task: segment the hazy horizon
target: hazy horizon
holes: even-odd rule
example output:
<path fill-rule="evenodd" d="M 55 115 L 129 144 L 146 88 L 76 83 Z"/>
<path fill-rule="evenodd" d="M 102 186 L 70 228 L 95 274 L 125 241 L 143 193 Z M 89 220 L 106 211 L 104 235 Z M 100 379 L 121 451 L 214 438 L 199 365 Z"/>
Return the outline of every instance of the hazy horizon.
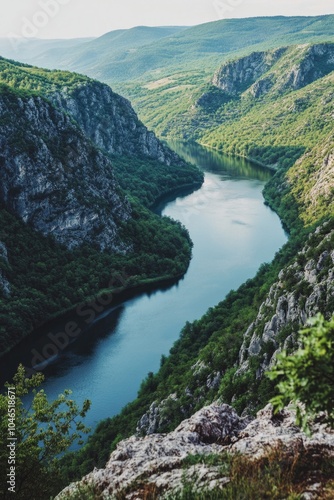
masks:
<path fill-rule="evenodd" d="M 112 29 L 103 33 L 99 35 L 70 37 L 53 37 L 47 38 L 35 36 L 36 37 L 28 37 L 33 41 L 43 40 L 45 41 L 68 40 L 90 40 L 98 38 L 103 36 L 111 32 L 118 31 L 122 31 L 134 29 L 139 28 L 166 28 L 170 27 L 183 28 L 187 29 L 202 24 L 207 24 L 213 22 L 220 21 L 218 20 L 214 21 L 209 21 L 202 23 L 186 25 L 184 24 L 177 24 L 173 25 L 169 24 L 163 25 L 156 25 L 140 24 L 128 27 L 118 28 Z M 284 15 L 250 16 L 230 18 L 226 18 L 226 20 L 250 19 L 255 18 L 286 17 L 318 17 L 325 16 L 334 15 L 334 11 L 333 13 L 314 15 L 315 16 L 309 15 L 298 15 L 292 16 Z M 0 39 L 4 39 L 8 37 L 8 35 L 0 35 Z"/>
<path fill-rule="evenodd" d="M 0 38 L 24 37 L 49 40 L 60 39 L 95 38 L 111 31 L 134 28 L 140 26 L 154 27 L 171 26 L 182 26 L 189 27 L 223 19 L 229 19 L 284 16 L 289 17 L 295 16 L 304 17 L 327 15 L 334 14 L 333 1 L 325 0 L 320 0 L 314 5 L 314 0 L 283 0 L 278 3 L 266 0 L 218 0 L 172 0 L 167 4 L 161 0 L 146 0 L 140 3 L 133 0 L 97 0 L 94 4 L 89 0 L 18 0 L 2 8 L 0 20 Z"/>

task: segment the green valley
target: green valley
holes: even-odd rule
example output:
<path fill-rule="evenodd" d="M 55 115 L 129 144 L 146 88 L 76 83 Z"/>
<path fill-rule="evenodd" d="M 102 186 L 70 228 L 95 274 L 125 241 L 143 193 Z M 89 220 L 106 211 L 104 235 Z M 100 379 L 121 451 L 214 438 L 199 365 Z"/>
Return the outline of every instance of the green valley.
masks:
<path fill-rule="evenodd" d="M 53 494 L 97 468 L 103 468 L 114 450 L 109 470 L 122 470 L 123 464 L 131 464 L 137 444 L 146 442 L 155 463 L 161 459 L 161 477 L 177 466 L 183 489 L 174 498 L 219 498 L 222 490 L 231 499 L 245 490 L 245 477 L 251 478 L 247 499 L 256 499 L 257 490 L 267 498 L 285 498 L 303 498 L 304 476 L 317 477 L 321 485 L 320 498 L 331 498 L 333 461 L 332 454 L 306 454 L 303 441 L 293 457 L 278 446 L 269 455 L 240 466 L 238 452 L 232 459 L 221 453 L 197 455 L 196 446 L 216 445 L 237 446 L 239 432 L 212 437 L 208 432 L 199 444 L 195 435 L 204 418 L 193 415 L 202 410 L 206 416 L 219 405 L 227 415 L 232 405 L 240 417 L 232 415 L 233 422 L 250 421 L 278 392 L 274 378 L 266 376 L 283 350 L 285 359 L 302 345 L 298 333 L 317 314 L 316 328 L 326 340 L 326 354 L 332 349 L 334 301 L 334 157 L 333 128 L 334 106 L 334 54 L 333 15 L 314 17 L 277 17 L 224 20 L 192 27 L 140 28 L 116 31 L 76 46 L 65 55 L 58 50 L 39 55 L 39 60 L 64 69 L 55 72 L 0 58 L 0 123 L 3 131 L 0 140 L 0 257 L 1 349 L 4 353 L 36 326 L 79 303 L 110 290 L 110 275 L 127 276 L 127 287 L 183 277 L 190 263 L 192 243 L 185 227 L 169 218 L 156 216 L 151 210 L 159 200 L 181 188 L 195 189 L 203 183 L 203 174 L 156 138 L 195 141 L 218 152 L 247 159 L 274 172 L 264 189 L 264 202 L 278 214 L 290 239 L 276 254 L 272 262 L 262 264 L 256 275 L 210 308 L 202 318 L 186 323 L 168 356 L 162 355 L 159 370 L 148 374 L 137 395 L 118 415 L 101 421 L 81 449 L 62 456 Z M 152 486 L 143 472 L 136 482 L 109 488 L 108 493 L 124 499 L 140 490 L 141 498 L 161 498 L 159 487 Z M 97 498 L 109 487 L 104 468 L 79 483 L 79 491 L 68 498 Z M 159 442 L 188 425 L 191 430 L 186 445 L 195 451 L 184 458 L 181 449 L 159 456 Z M 208 466 L 226 486 L 195 495 L 195 466 Z M 290 416 L 287 409 L 276 416 L 266 407 L 259 416 L 276 429 Z M 282 477 L 287 477 L 299 487 L 282 487 Z M 108 85 L 132 101 L 144 126 L 127 100 L 114 92 Z M 333 386 L 332 371 L 329 365 L 326 392 Z M 68 68 L 86 73 L 89 77 L 67 72 Z M 29 185 L 27 172 L 36 179 L 34 186 Z M 183 462 L 172 462 L 174 452 Z M 322 417 L 312 423 L 322 426 Z M 323 492 L 329 483 L 329 497 Z"/>
<path fill-rule="evenodd" d="M 232 95 L 213 84 L 204 88 L 195 85 L 197 91 L 179 90 L 182 109 L 168 88 L 176 83 L 163 80 L 157 82 L 155 91 L 152 84 L 146 85 L 145 96 L 141 100 L 139 86 L 136 102 L 146 117 L 155 109 L 156 119 L 151 114 L 149 121 L 161 134 L 160 117 L 168 135 L 195 140 L 232 155 L 244 156 L 277 171 L 265 188 L 265 201 L 277 211 L 290 233 L 290 240 L 270 264 L 263 265 L 254 279 L 248 281 L 199 320 L 186 325 L 168 357 L 162 357 L 159 373 L 150 373 L 143 383 L 136 400 L 125 408 L 120 415 L 101 423 L 80 452 L 64 459 L 64 468 L 67 472 L 65 483 L 82 476 L 95 466 L 102 467 L 117 443 L 137 430 L 145 435 L 148 431 L 147 422 L 153 423 L 157 432 L 168 432 L 200 408 L 217 400 L 232 404 L 240 413 L 253 413 L 263 406 L 275 393 L 275 385 L 264 374 L 283 346 L 291 352 L 295 347 L 298 328 L 305 318 L 320 311 L 329 319 L 333 313 L 334 304 L 333 271 L 333 142 L 332 131 L 333 101 L 333 43 L 284 48 L 273 58 L 270 51 L 262 57 L 271 63 L 239 88 L 234 80 L 241 72 L 229 70 L 240 62 L 238 58 L 224 64 L 215 76 L 225 75 L 233 91 Z M 255 53 L 241 59 L 241 64 L 251 69 Z M 162 116 L 162 108 L 166 103 L 173 110 L 168 115 L 168 123 Z M 262 85 L 262 81 L 270 81 L 270 85 Z M 149 91 L 151 106 L 147 107 Z"/>

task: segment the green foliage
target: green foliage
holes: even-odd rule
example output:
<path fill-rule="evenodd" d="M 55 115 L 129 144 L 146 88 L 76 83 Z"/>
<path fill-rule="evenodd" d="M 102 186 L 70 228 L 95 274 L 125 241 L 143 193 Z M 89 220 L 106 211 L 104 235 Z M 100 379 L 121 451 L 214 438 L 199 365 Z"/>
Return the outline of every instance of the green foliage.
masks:
<path fill-rule="evenodd" d="M 151 207 L 163 197 L 183 187 L 194 189 L 203 183 L 203 175 L 195 166 L 176 160 L 175 164 L 167 165 L 155 160 L 133 157 L 116 157 L 112 159 L 114 168 L 110 175 L 114 174 L 122 188 L 120 195 L 129 197 L 132 207 L 132 217 L 126 224 L 119 223 L 122 240 L 132 249 L 125 255 L 99 251 L 85 245 L 70 252 L 50 238 L 45 238 L 18 220 L 0 206 L 0 240 L 8 247 L 10 267 L 4 270 L 11 285 L 11 297 L 4 297 L 0 294 L 1 313 L 0 336 L 0 355 L 11 348 L 35 328 L 51 318 L 108 290 L 113 276 L 118 275 L 126 276 L 127 286 L 134 287 L 168 279 L 178 279 L 186 272 L 191 256 L 191 243 L 187 230 L 168 218 L 161 218 L 143 206 Z M 25 124 L 21 120 L 20 99 L 33 94 L 45 99 L 52 93 L 65 90 L 69 92 L 90 81 L 87 77 L 66 72 L 44 70 L 0 58 L 0 93 L 12 112 L 1 116 L 2 126 L 13 122 L 13 115 L 17 117 L 15 131 L 11 134 L 10 145 L 13 151 L 18 154 L 27 153 L 32 159 L 36 154 L 36 142 L 30 140 Z M 93 196 L 88 197 L 80 174 L 70 187 L 75 188 L 80 202 L 84 206 L 95 206 L 104 211 L 111 209 Z M 62 161 L 65 155 L 64 142 L 41 137 L 54 156 Z M 67 193 L 59 192 L 60 203 Z M 73 128 L 71 134 L 80 133 Z"/>
<path fill-rule="evenodd" d="M 141 203 L 148 207 L 152 207 L 169 194 L 173 194 L 179 190 L 199 188 L 203 182 L 203 173 L 196 167 L 186 162 L 182 166 L 173 164 L 168 166 L 157 161 L 138 157 L 134 160 L 134 157 L 118 156 L 112 156 L 112 162 L 117 179 L 122 188 L 133 197 L 138 198 Z"/>
<path fill-rule="evenodd" d="M 265 499 L 278 500 L 284 498 L 288 500 L 298 500 L 307 487 L 307 479 L 318 473 L 326 487 L 322 493 L 321 498 L 328 499 L 332 498 L 333 488 L 331 481 L 334 470 L 333 460 L 319 456 L 315 459 L 310 457 L 310 453 L 300 453 L 296 450 L 287 451 L 280 447 L 276 447 L 260 458 L 250 458 L 240 455 L 229 456 L 219 455 L 211 455 L 207 458 L 202 456 L 187 457 L 185 461 L 185 473 L 181 491 L 168 495 L 167 498 L 171 500 L 252 500 Z M 196 472 L 191 471 L 192 478 L 190 480 L 189 467 L 199 463 L 220 466 L 219 477 L 229 479 L 224 485 L 211 488 L 200 488 L 197 482 Z M 159 494 L 147 498 L 158 499 Z"/>
<path fill-rule="evenodd" d="M 35 375 L 30 379 L 25 378 L 25 369 L 21 364 L 11 384 L 7 384 L 8 389 L 5 394 L 0 395 L 0 446 L 1 494 L 2 498 L 8 498 L 14 494 L 8 491 L 7 475 L 11 465 L 15 469 L 15 498 L 24 500 L 28 499 L 37 500 L 47 498 L 56 491 L 60 475 L 58 456 L 67 450 L 77 440 L 81 441 L 82 435 L 89 431 L 81 420 L 86 414 L 90 407 L 89 399 L 85 401 L 80 409 L 70 397 L 71 391 L 67 390 L 54 401 L 49 402 L 44 391 L 35 389 L 43 382 L 44 376 L 39 373 Z M 7 444 L 15 441 L 15 450 L 10 456 L 8 463 L 9 451 Z M 27 409 L 27 396 L 32 401 Z"/>
<path fill-rule="evenodd" d="M 6 85 L 10 87 L 19 95 L 30 95 L 32 94 L 39 95 L 62 90 L 65 85 L 69 89 L 88 81 L 88 78 L 82 75 L 65 71 L 52 71 L 23 64 L 0 57 L 0 80 L 2 92 Z"/>
<path fill-rule="evenodd" d="M 122 89 L 131 99 L 141 118 L 159 134 L 163 137 L 175 137 L 194 140 L 230 155 L 237 155 L 249 158 L 254 162 L 278 170 L 265 189 L 265 198 L 270 206 L 279 213 L 286 228 L 290 231 L 299 231 L 301 227 L 311 225 L 333 214 L 333 189 L 329 181 L 330 175 L 323 158 L 330 157 L 333 140 L 332 127 L 333 101 L 333 66 L 317 55 L 316 68 L 310 73 L 307 69 L 308 50 L 303 46 L 290 47 L 268 74 L 273 80 L 273 86 L 267 93 L 256 98 L 248 91 L 237 96 L 230 97 L 208 83 L 214 70 L 210 70 L 210 60 L 205 61 L 200 70 L 186 71 L 170 71 L 148 82 L 122 84 Z M 295 90 L 287 84 L 290 75 L 299 64 L 304 79 L 303 88 Z M 250 47 L 243 53 L 233 52 L 233 58 L 250 53 L 254 48 Z M 267 46 L 260 43 L 256 50 L 269 49 L 269 37 L 267 32 Z M 220 63 L 232 57 L 231 52 L 221 55 Z M 189 36 L 189 29 L 179 35 Z M 202 28 L 210 30 L 214 26 L 206 25 Z M 283 45 L 289 45 L 287 38 Z M 308 42 L 312 41 L 311 35 Z"/>
<path fill-rule="evenodd" d="M 268 373 L 268 377 L 275 381 L 279 380 L 277 387 L 280 394 L 274 397 L 271 401 L 278 411 L 291 401 L 296 404 L 297 412 L 297 424 L 306 430 L 310 421 L 320 412 L 325 410 L 329 424 L 334 425 L 334 316 L 330 321 L 326 321 L 320 313 L 314 318 L 308 321 L 310 326 L 300 331 L 300 339 L 302 346 L 293 355 L 289 355 L 284 351 L 278 355 L 276 366 Z M 302 402 L 303 406 L 297 405 Z"/>
<path fill-rule="evenodd" d="M 91 247 L 85 246 L 70 251 L 58 244 L 51 238 L 44 237 L 3 209 L 0 209 L 0 240 L 6 245 L 10 259 L 10 268 L 5 272 L 11 285 L 11 297 L 0 297 L 1 312 L 0 337 L 0 352 L 3 353 L 17 343 L 35 328 L 47 320 L 112 288 L 111 283 L 113 276 L 125 276 L 126 286 L 139 286 L 148 282 L 181 277 L 187 269 L 191 255 L 192 244 L 186 229 L 176 222 L 166 217 L 161 218 L 139 204 L 138 201 L 132 200 L 133 218 L 122 225 L 121 238 L 133 247 L 131 252 L 125 255 L 99 251 Z"/>
<path fill-rule="evenodd" d="M 253 321 L 269 287 L 277 278 L 279 272 L 285 264 L 290 262 L 304 242 L 305 235 L 300 234 L 294 241 L 290 241 L 276 256 L 273 264 L 263 265 L 254 279 L 249 280 L 236 291 L 230 292 L 224 301 L 209 310 L 201 319 L 185 325 L 179 338 L 171 349 L 169 356 L 164 358 L 158 373 L 149 375 L 142 384 L 136 399 L 125 407 L 119 415 L 101 422 L 80 451 L 70 454 L 63 459 L 64 485 L 85 475 L 95 466 L 103 467 L 117 443 L 135 432 L 138 421 L 147 410 L 152 402 L 164 400 L 171 394 L 176 394 L 177 399 L 169 399 L 163 410 L 160 430 L 166 432 L 175 428 L 183 419 L 188 417 L 204 405 L 212 402 L 221 396 L 226 403 L 232 402 L 241 413 L 253 398 L 257 407 L 273 395 L 273 387 L 263 389 L 262 398 L 258 398 L 258 385 L 252 372 L 241 381 L 234 377 L 235 370 L 234 365 L 243 340 L 244 327 Z M 220 386 L 209 391 L 206 386 L 207 376 L 217 370 L 223 374 Z M 193 367 L 200 361 L 205 367 L 197 372 Z"/>

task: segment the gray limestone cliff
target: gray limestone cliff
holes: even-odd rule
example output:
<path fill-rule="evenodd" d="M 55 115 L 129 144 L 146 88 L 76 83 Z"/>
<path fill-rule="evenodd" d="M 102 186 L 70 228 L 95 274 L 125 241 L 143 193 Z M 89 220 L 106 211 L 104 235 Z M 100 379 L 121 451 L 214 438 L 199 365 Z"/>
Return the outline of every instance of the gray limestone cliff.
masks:
<path fill-rule="evenodd" d="M 5 297 L 9 297 L 11 293 L 11 287 L 6 275 L 6 268 L 7 270 L 9 265 L 8 256 L 8 252 L 6 246 L 3 242 L 0 241 L 0 294 L 1 294 Z"/>
<path fill-rule="evenodd" d="M 299 329 L 306 324 L 307 320 L 321 311 L 329 320 L 334 310 L 334 229 L 326 233 L 326 224 L 316 230 L 315 234 L 311 234 L 308 243 L 297 256 L 295 262 L 281 271 L 277 282 L 272 285 L 266 299 L 261 305 L 256 318 L 248 327 L 244 334 L 244 339 L 239 355 L 237 376 L 247 371 L 252 358 L 258 357 L 259 365 L 256 374 L 257 379 L 262 377 L 264 373 L 275 361 L 276 355 L 284 348 L 293 348 L 297 346 L 297 334 Z M 314 241 L 318 236 L 318 240 L 314 248 Z M 325 234 L 321 235 L 322 230 Z"/>
<path fill-rule="evenodd" d="M 151 158 L 167 165 L 183 163 L 180 157 L 159 141 L 153 132 L 149 131 L 139 120 L 129 101 L 123 97 L 113 92 L 109 86 L 92 80 L 88 80 L 70 88 L 65 88 L 61 91 L 48 94 L 48 98 L 58 107 L 70 114 L 89 138 L 100 148 L 110 154 L 140 156 Z"/>
<path fill-rule="evenodd" d="M 217 87 L 226 93 L 234 96 L 244 91 L 272 67 L 287 49 L 283 48 L 272 51 L 264 52 L 254 52 L 249 55 L 227 63 L 222 66 L 214 76 L 212 83 Z"/>
<path fill-rule="evenodd" d="M 76 74 L 48 71 L 30 67 L 1 58 L 0 113 L 1 130 L 0 143 L 0 202 L 5 208 L 44 235 L 50 235 L 70 249 L 87 243 L 99 249 L 125 253 L 129 247 L 120 240 L 119 231 L 122 222 L 131 218 L 131 209 L 114 176 L 111 155 L 126 156 L 131 164 L 133 158 L 149 159 L 161 163 L 166 170 L 185 167 L 185 162 L 165 145 L 141 123 L 128 100 L 113 92 L 109 86 Z"/>
<path fill-rule="evenodd" d="M 230 96 L 237 96 L 244 93 L 253 97 L 258 98 L 269 93 L 280 95 L 285 92 L 298 90 L 323 77 L 334 70 L 334 43 L 319 43 L 317 44 L 307 44 L 291 47 L 253 53 L 249 55 L 223 64 L 213 77 L 212 84 Z"/>
<path fill-rule="evenodd" d="M 254 420 L 247 418 L 240 418 L 232 407 L 217 402 L 203 408 L 188 419 L 183 421 L 175 430 L 167 434 L 154 434 L 144 438 L 133 436 L 120 442 L 103 469 L 95 469 L 78 483 L 73 483 L 60 493 L 55 499 L 62 500 L 78 494 L 85 487 L 98 498 L 102 497 L 108 499 L 120 498 L 129 499 L 145 499 L 148 491 L 152 492 L 152 498 L 166 498 L 181 492 L 187 482 L 192 483 L 197 493 L 203 490 L 203 494 L 213 488 L 223 490 L 231 481 L 227 467 L 211 465 L 205 462 L 205 457 L 214 455 L 220 457 L 242 455 L 244 464 L 247 460 L 258 460 L 279 449 L 282 457 L 301 454 L 312 464 L 319 456 L 330 459 L 334 457 L 334 432 L 319 421 L 312 426 L 310 437 L 306 435 L 295 425 L 295 413 L 290 407 L 275 415 L 270 404 L 259 412 Z M 304 495 L 322 488 L 321 479 L 311 473 L 309 483 L 304 485 Z M 187 465 L 187 458 L 193 455 L 203 455 L 203 461 L 193 465 Z M 317 498 L 312 496 L 303 498 Z"/>
<path fill-rule="evenodd" d="M 130 205 L 121 193 L 114 177 L 110 160 L 92 144 L 90 140 L 83 134 L 66 113 L 55 108 L 50 102 L 40 97 L 23 97 L 8 91 L 0 94 L 0 119 L 2 123 L 0 141 L 0 201 L 10 211 L 44 235 L 52 235 L 59 242 L 70 248 L 86 243 L 94 244 L 101 249 L 109 249 L 124 253 L 127 249 L 119 237 L 119 224 L 131 217 Z"/>

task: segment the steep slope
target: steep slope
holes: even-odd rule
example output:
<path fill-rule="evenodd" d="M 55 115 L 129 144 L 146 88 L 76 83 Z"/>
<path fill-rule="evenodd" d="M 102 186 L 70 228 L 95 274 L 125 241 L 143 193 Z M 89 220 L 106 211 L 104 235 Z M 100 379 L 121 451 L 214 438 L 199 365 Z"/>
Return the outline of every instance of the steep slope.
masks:
<path fill-rule="evenodd" d="M 128 155 L 155 159 L 167 165 L 183 163 L 178 156 L 161 143 L 156 137 L 154 133 L 149 131 L 138 119 L 129 101 L 113 92 L 108 86 L 97 82 L 88 81 L 71 89 L 64 88 L 59 92 L 47 94 L 49 98 L 55 105 L 71 115 L 90 139 L 100 148 L 110 154 Z"/>
<path fill-rule="evenodd" d="M 42 234 L 53 236 L 57 242 L 65 245 L 70 249 L 84 243 L 93 244 L 102 250 L 108 249 L 114 251 L 123 252 L 128 249 L 119 236 L 120 224 L 131 217 L 131 207 L 121 194 L 114 177 L 111 162 L 93 146 L 71 121 L 69 116 L 55 109 L 50 103 L 39 97 L 19 97 L 7 88 L 3 88 L 0 94 L 0 114 L 1 126 L 0 149 L 0 200 L 7 209 Z"/>
<path fill-rule="evenodd" d="M 203 176 L 197 169 L 184 161 L 155 137 L 140 121 L 128 101 L 114 92 L 106 85 L 77 74 L 66 72 L 44 70 L 0 58 L 0 82 L 18 90 L 44 96 L 56 107 L 70 116 L 82 132 L 107 154 L 112 156 L 119 180 L 125 189 L 129 188 L 123 184 L 124 173 L 131 185 L 135 181 L 139 183 L 140 187 L 135 193 L 141 200 L 152 204 L 155 200 L 174 189 L 184 186 L 199 186 L 202 182 Z M 149 182 L 146 186 L 142 183 L 142 175 Z"/>
<path fill-rule="evenodd" d="M 53 72 L 22 64 L 0 58 L 0 82 L 20 90 L 28 90 L 45 96 L 56 106 L 72 116 L 83 131 L 96 145 L 110 154 L 143 156 L 147 158 L 153 158 L 169 165 L 174 161 L 179 164 L 183 163 L 180 158 L 167 148 L 140 122 L 129 101 L 115 93 L 108 86 L 92 80 L 83 76 L 64 72 Z"/>
<path fill-rule="evenodd" d="M 295 218 L 299 218 L 302 225 L 314 223 L 324 215 L 333 212 L 332 196 L 333 180 L 330 174 L 332 165 L 331 158 L 333 146 L 332 123 L 333 108 L 334 46 L 331 42 L 322 44 L 298 46 L 283 50 L 280 57 L 270 67 L 258 66 L 258 73 L 254 72 L 254 61 L 263 58 L 269 58 L 273 61 L 273 52 L 254 54 L 228 64 L 224 64 L 214 78 L 214 82 L 224 88 L 206 91 L 205 98 L 201 97 L 188 117 L 189 133 L 196 128 L 198 138 L 200 142 L 230 154 L 245 156 L 259 163 L 275 169 L 277 173 L 265 189 L 266 196 L 272 207 L 278 210 L 285 224 L 291 229 L 297 226 Z M 240 77 L 239 64 L 245 68 L 244 73 L 251 75 L 241 89 L 239 82 Z M 233 86 L 234 76 L 237 72 L 239 76 L 232 96 L 227 89 Z M 221 101 L 217 102 L 217 91 Z"/>
<path fill-rule="evenodd" d="M 213 84 L 227 94 L 234 96 L 241 94 L 248 89 L 250 94 L 257 98 L 266 94 L 277 95 L 294 90 L 300 89 L 325 76 L 334 70 L 334 43 L 322 43 L 314 45 L 306 44 L 290 48 L 282 48 L 275 50 L 263 52 L 255 52 L 249 55 L 224 64 L 215 75 L 212 81 Z"/>
<path fill-rule="evenodd" d="M 16 344 L 36 326 L 100 293 L 148 284 L 161 280 L 176 280 L 186 272 L 191 256 L 191 242 L 185 229 L 173 221 L 158 217 L 145 208 L 172 191 L 181 187 L 194 188 L 201 186 L 203 174 L 195 167 L 185 162 L 160 142 L 138 119 L 129 102 L 116 94 L 107 86 L 75 74 L 48 71 L 0 59 L 0 244 L 0 354 L 4 353 Z"/>
<path fill-rule="evenodd" d="M 255 52 L 250 55 L 225 64 L 220 69 L 214 76 L 212 83 L 214 85 L 225 93 L 231 96 L 235 96 L 241 93 L 268 71 L 282 56 L 286 51 L 286 49 L 282 48 L 273 51 L 263 52 Z"/>

